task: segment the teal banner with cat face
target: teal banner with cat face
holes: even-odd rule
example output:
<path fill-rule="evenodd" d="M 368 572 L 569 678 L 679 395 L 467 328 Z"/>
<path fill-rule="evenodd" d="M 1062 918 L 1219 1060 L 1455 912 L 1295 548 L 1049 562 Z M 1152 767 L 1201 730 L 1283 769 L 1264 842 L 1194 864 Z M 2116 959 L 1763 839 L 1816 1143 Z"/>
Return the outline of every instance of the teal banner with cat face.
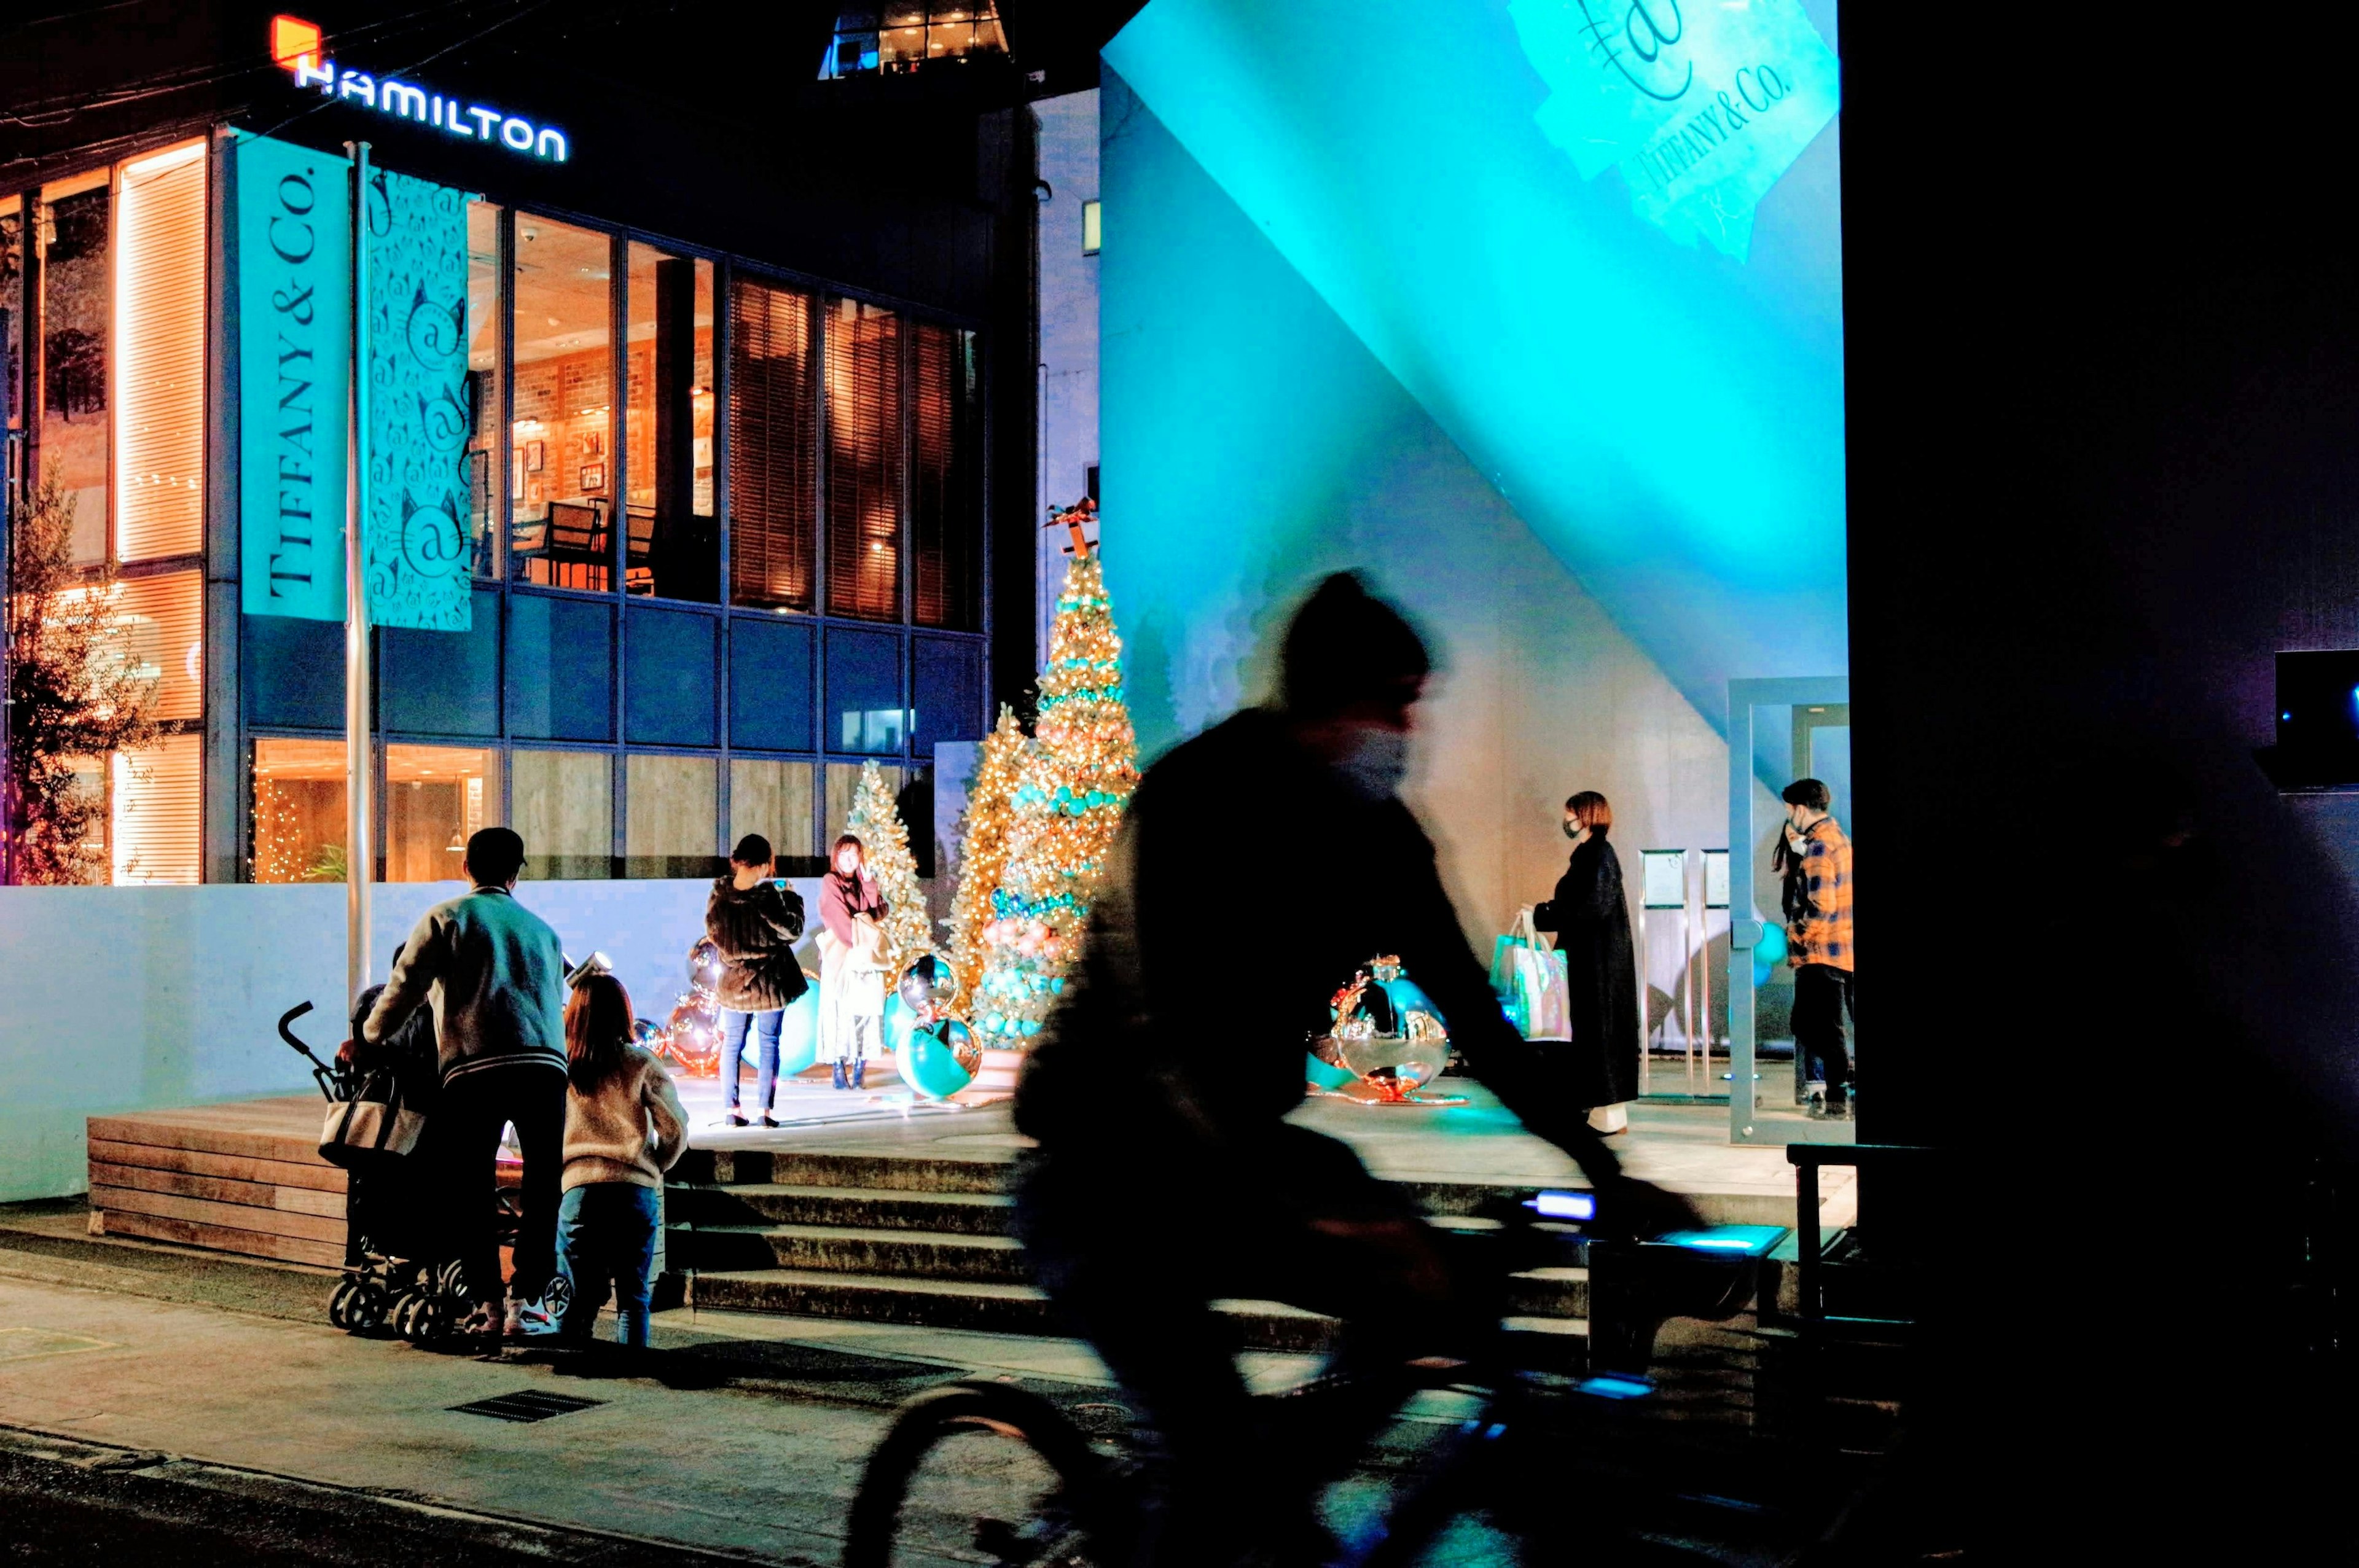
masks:
<path fill-rule="evenodd" d="M 367 325 L 364 545 L 370 621 L 380 626 L 463 632 L 471 625 L 473 553 L 466 446 L 476 417 L 467 364 L 467 194 L 388 170 L 370 169 L 364 210 Z"/>
<path fill-rule="evenodd" d="M 350 166 L 345 158 L 261 136 L 240 136 L 235 151 L 234 277 L 239 313 L 242 606 L 245 613 L 341 622 L 345 614 L 346 450 L 349 419 L 352 296 Z"/>

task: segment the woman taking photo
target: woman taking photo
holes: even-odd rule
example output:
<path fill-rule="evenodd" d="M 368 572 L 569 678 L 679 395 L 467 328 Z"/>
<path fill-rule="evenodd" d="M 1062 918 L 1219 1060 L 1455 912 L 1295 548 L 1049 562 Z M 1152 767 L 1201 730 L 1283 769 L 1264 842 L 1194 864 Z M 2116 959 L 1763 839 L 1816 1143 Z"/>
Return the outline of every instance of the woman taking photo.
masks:
<path fill-rule="evenodd" d="M 883 921 L 887 910 L 874 875 L 866 869 L 864 843 L 848 832 L 835 841 L 829 872 L 822 878 L 819 902 L 822 928 L 819 942 L 821 957 L 820 1054 L 833 1063 L 833 1087 L 863 1089 L 866 1061 L 880 1052 L 885 991 Z"/>
<path fill-rule="evenodd" d="M 1634 947 L 1619 860 L 1607 839 L 1613 818 L 1607 798 L 1593 791 L 1582 791 L 1566 801 L 1563 830 L 1574 844 L 1569 864 L 1551 899 L 1535 907 L 1533 923 L 1539 931 L 1557 933 L 1559 949 L 1565 954 L 1569 983 L 1568 1011 L 1571 1039 L 1603 1059 L 1605 1079 L 1601 1105 L 1618 1106 L 1636 1096 L 1641 1039 Z"/>
<path fill-rule="evenodd" d="M 774 879 L 775 860 L 767 838 L 748 833 L 732 852 L 730 871 L 715 880 L 708 903 L 705 929 L 723 960 L 717 995 L 722 1028 L 721 1076 L 728 1125 L 747 1125 L 740 1110 L 741 1058 L 750 1026 L 756 1038 L 760 1120 L 764 1127 L 777 1127 L 773 1115 L 783 1011 L 803 994 L 808 985 L 792 948 L 803 931 L 804 913 L 800 898 Z"/>
<path fill-rule="evenodd" d="M 610 973 L 591 973 L 575 985 L 564 1017 L 568 1086 L 558 1237 L 561 1270 L 573 1287 L 558 1331 L 576 1342 L 588 1341 L 613 1282 L 619 1343 L 638 1349 L 647 1345 L 650 1281 L 664 1173 L 686 1148 L 686 1117 L 671 1080 L 656 1055 L 631 1041 L 634 1012 L 625 987 Z"/>

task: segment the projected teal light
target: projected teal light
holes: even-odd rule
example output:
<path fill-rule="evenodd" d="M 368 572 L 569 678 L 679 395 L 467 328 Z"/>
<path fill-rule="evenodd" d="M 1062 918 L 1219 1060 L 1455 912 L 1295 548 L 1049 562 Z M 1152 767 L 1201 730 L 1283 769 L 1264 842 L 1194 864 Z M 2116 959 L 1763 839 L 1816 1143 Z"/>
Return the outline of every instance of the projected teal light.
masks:
<path fill-rule="evenodd" d="M 1703 713 L 1719 720 L 1728 677 L 1847 670 L 1838 126 L 1829 122 L 1757 199 L 1743 260 L 1650 221 L 1614 168 L 1587 179 L 1539 118 L 1555 93 L 1535 69 L 1506 4 L 1438 5 L 1418 0 L 1154 0 L 1105 50 L 1114 74 L 1283 260 Z M 1127 309 L 1199 258 L 1121 253 L 1159 222 L 1108 200 L 1105 266 L 1108 448 L 1126 388 L 1119 362 Z M 1256 435 L 1249 408 L 1228 419 L 1156 430 L 1157 461 L 1109 479 L 1131 493 L 1201 483 L 1228 443 Z M 1363 394 L 1327 405 L 1314 384 L 1284 388 L 1289 406 L 1332 421 L 1338 442 L 1375 449 L 1395 418 Z M 1108 186 L 1152 202 L 1159 193 L 1125 183 L 1126 132 L 1108 123 Z M 1680 14 L 1697 38 L 1727 6 L 1681 4 Z M 1316 470 L 1273 477 L 1310 505 L 1322 482 Z M 1834 37 L 1832 5 L 1805 2 L 1816 36 Z M 1268 513 L 1261 470 L 1230 489 Z M 1159 385 L 1145 391 L 1163 409 L 1174 399 Z"/>

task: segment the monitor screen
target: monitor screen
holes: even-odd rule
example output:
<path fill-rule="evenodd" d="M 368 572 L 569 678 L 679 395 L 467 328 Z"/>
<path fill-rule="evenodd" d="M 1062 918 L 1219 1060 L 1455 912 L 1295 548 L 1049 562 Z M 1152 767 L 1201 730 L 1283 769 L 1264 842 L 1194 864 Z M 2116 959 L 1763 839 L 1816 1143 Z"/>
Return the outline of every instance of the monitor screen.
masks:
<path fill-rule="evenodd" d="M 2343 752 L 2359 752 L 2359 649 L 2279 653 L 2277 656 L 2277 734 L 2279 746 L 2288 752 L 2315 757 Z"/>

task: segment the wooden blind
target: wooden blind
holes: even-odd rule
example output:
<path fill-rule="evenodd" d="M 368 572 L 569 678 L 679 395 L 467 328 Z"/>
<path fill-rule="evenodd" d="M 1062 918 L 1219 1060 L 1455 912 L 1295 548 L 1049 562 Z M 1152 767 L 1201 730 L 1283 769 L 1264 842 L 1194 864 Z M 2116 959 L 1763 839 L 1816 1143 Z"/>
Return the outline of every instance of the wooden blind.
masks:
<path fill-rule="evenodd" d="M 813 579 L 817 526 L 816 408 L 809 296 L 738 279 L 731 297 L 729 435 L 731 588 L 734 603 L 807 611 L 816 608 Z"/>
<path fill-rule="evenodd" d="M 115 294 L 118 396 L 114 425 L 118 552 L 125 561 L 147 560 L 201 552 L 204 491 L 206 144 L 198 140 L 124 167 L 119 200 L 118 289 Z"/>
<path fill-rule="evenodd" d="M 900 532 L 905 458 L 900 320 L 897 314 L 847 298 L 834 302 L 828 314 L 827 603 L 830 613 L 881 620 L 900 619 Z"/>
<path fill-rule="evenodd" d="M 969 631 L 978 626 L 981 539 L 977 449 L 977 386 L 973 332 L 930 323 L 914 325 L 914 411 L 913 535 L 915 620 L 920 624 Z"/>
<path fill-rule="evenodd" d="M 155 717 L 163 719 L 193 719 L 202 716 L 202 572 L 191 569 L 122 580 L 114 588 L 112 602 L 127 642 L 125 652 L 140 671 L 157 681 Z"/>
<path fill-rule="evenodd" d="M 201 881 L 201 736 L 177 733 L 135 756 L 114 754 L 110 834 L 114 884 L 194 884 Z"/>

